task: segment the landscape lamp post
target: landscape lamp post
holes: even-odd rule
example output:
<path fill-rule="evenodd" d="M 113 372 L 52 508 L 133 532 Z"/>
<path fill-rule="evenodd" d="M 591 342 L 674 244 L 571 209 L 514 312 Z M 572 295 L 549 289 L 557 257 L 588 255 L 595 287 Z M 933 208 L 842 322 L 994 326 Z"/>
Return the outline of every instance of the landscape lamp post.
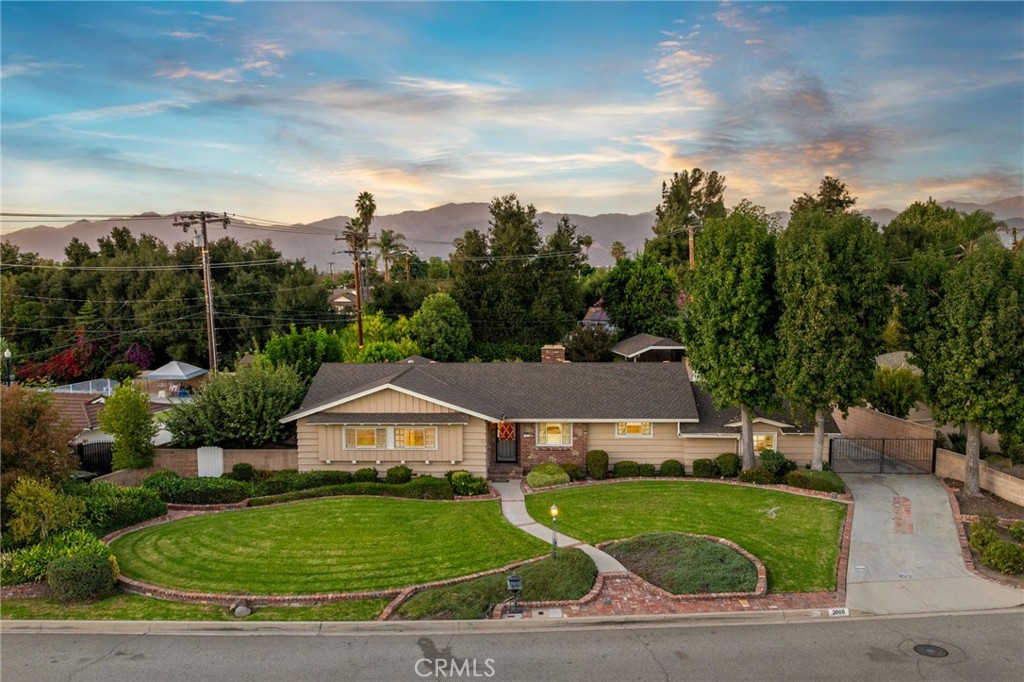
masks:
<path fill-rule="evenodd" d="M 507 579 L 507 588 L 512 594 L 513 603 L 507 612 L 510 614 L 522 614 L 523 610 L 519 603 L 519 595 L 522 589 L 522 578 L 517 572 L 513 572 Z"/>
<path fill-rule="evenodd" d="M 12 354 L 10 348 L 6 348 L 3 353 L 5 359 L 6 369 L 6 384 L 9 388 L 12 382 L 11 379 L 11 362 Z"/>
<path fill-rule="evenodd" d="M 552 537 L 552 558 L 557 559 L 557 519 L 559 512 L 559 510 L 556 504 L 552 504 L 549 511 L 552 521 L 552 528 L 553 532 Z"/>

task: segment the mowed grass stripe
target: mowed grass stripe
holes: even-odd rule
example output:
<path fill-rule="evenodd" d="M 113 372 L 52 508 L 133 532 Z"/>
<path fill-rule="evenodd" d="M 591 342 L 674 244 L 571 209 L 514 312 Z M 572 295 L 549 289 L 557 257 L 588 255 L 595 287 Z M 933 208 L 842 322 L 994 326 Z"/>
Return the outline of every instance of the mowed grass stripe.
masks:
<path fill-rule="evenodd" d="M 554 503 L 560 508 L 559 531 L 588 543 L 631 537 L 642 533 L 672 531 L 711 535 L 732 540 L 762 560 L 767 570 L 770 591 L 779 592 L 803 592 L 835 589 L 840 533 L 845 516 L 845 504 L 773 490 L 702 482 L 649 481 L 577 487 L 526 496 L 527 509 L 533 518 L 550 527 L 549 506 Z"/>
<path fill-rule="evenodd" d="M 303 594 L 322 592 L 346 592 L 393 588 L 470 574 L 542 554 L 548 545 L 514 528 L 503 518 L 497 501 L 448 503 L 372 498 L 332 498 L 194 517 L 137 531 L 114 542 L 112 546 L 125 576 L 173 588 L 216 593 Z"/>

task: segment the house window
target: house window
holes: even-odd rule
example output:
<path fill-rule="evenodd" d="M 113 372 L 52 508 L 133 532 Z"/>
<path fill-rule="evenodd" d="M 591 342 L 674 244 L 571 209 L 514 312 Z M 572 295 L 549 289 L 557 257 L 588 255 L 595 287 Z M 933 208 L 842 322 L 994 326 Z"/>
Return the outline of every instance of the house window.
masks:
<path fill-rule="evenodd" d="M 418 428 L 394 428 L 394 449 L 436 449 L 436 427 L 422 427 Z"/>
<path fill-rule="evenodd" d="M 371 428 L 345 427 L 345 449 L 383 449 L 387 447 L 387 428 Z"/>
<path fill-rule="evenodd" d="M 768 449 L 776 450 L 776 433 L 753 433 L 753 446 L 755 453 L 759 453 L 763 450 Z"/>
<path fill-rule="evenodd" d="M 647 437 L 652 437 L 652 422 L 618 422 L 616 425 L 616 437 L 630 438 Z"/>
<path fill-rule="evenodd" d="M 546 422 L 537 424 L 536 443 L 539 446 L 572 446 L 572 427 L 571 423 L 565 422 Z"/>

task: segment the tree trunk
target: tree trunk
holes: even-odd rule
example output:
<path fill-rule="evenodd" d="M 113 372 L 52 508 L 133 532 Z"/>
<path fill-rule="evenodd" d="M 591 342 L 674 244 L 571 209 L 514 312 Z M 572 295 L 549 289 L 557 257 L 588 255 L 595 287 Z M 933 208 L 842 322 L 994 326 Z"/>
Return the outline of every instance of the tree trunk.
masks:
<path fill-rule="evenodd" d="M 383 279 L 384 283 L 388 283 L 391 281 L 390 264 L 389 260 L 386 258 L 382 258 L 384 264 L 384 268 Z"/>
<path fill-rule="evenodd" d="M 741 435 L 739 447 L 739 454 L 741 458 L 743 470 L 751 469 L 755 467 L 755 460 L 753 446 L 753 441 L 752 424 L 749 414 L 745 405 L 740 404 L 741 428 Z"/>
<path fill-rule="evenodd" d="M 966 443 L 964 493 L 970 496 L 980 496 L 980 478 L 979 474 L 980 462 L 980 430 L 977 425 L 970 422 L 966 424 Z"/>
<path fill-rule="evenodd" d="M 825 419 L 825 411 L 819 408 L 815 412 L 815 427 L 811 466 L 812 470 L 821 471 L 823 468 L 824 429 Z"/>

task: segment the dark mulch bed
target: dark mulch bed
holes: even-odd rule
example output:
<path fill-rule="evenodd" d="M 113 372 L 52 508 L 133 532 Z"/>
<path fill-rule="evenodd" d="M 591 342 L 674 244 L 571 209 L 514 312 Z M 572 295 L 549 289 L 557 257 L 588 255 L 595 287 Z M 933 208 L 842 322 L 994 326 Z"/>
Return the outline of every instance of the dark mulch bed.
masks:
<path fill-rule="evenodd" d="M 961 515 L 978 515 L 989 513 L 1005 519 L 1024 519 L 1024 507 L 1009 502 L 983 490 L 981 497 L 967 496 L 962 492 L 963 482 L 948 478 L 944 480 L 947 486 L 954 490 L 960 507 Z"/>

